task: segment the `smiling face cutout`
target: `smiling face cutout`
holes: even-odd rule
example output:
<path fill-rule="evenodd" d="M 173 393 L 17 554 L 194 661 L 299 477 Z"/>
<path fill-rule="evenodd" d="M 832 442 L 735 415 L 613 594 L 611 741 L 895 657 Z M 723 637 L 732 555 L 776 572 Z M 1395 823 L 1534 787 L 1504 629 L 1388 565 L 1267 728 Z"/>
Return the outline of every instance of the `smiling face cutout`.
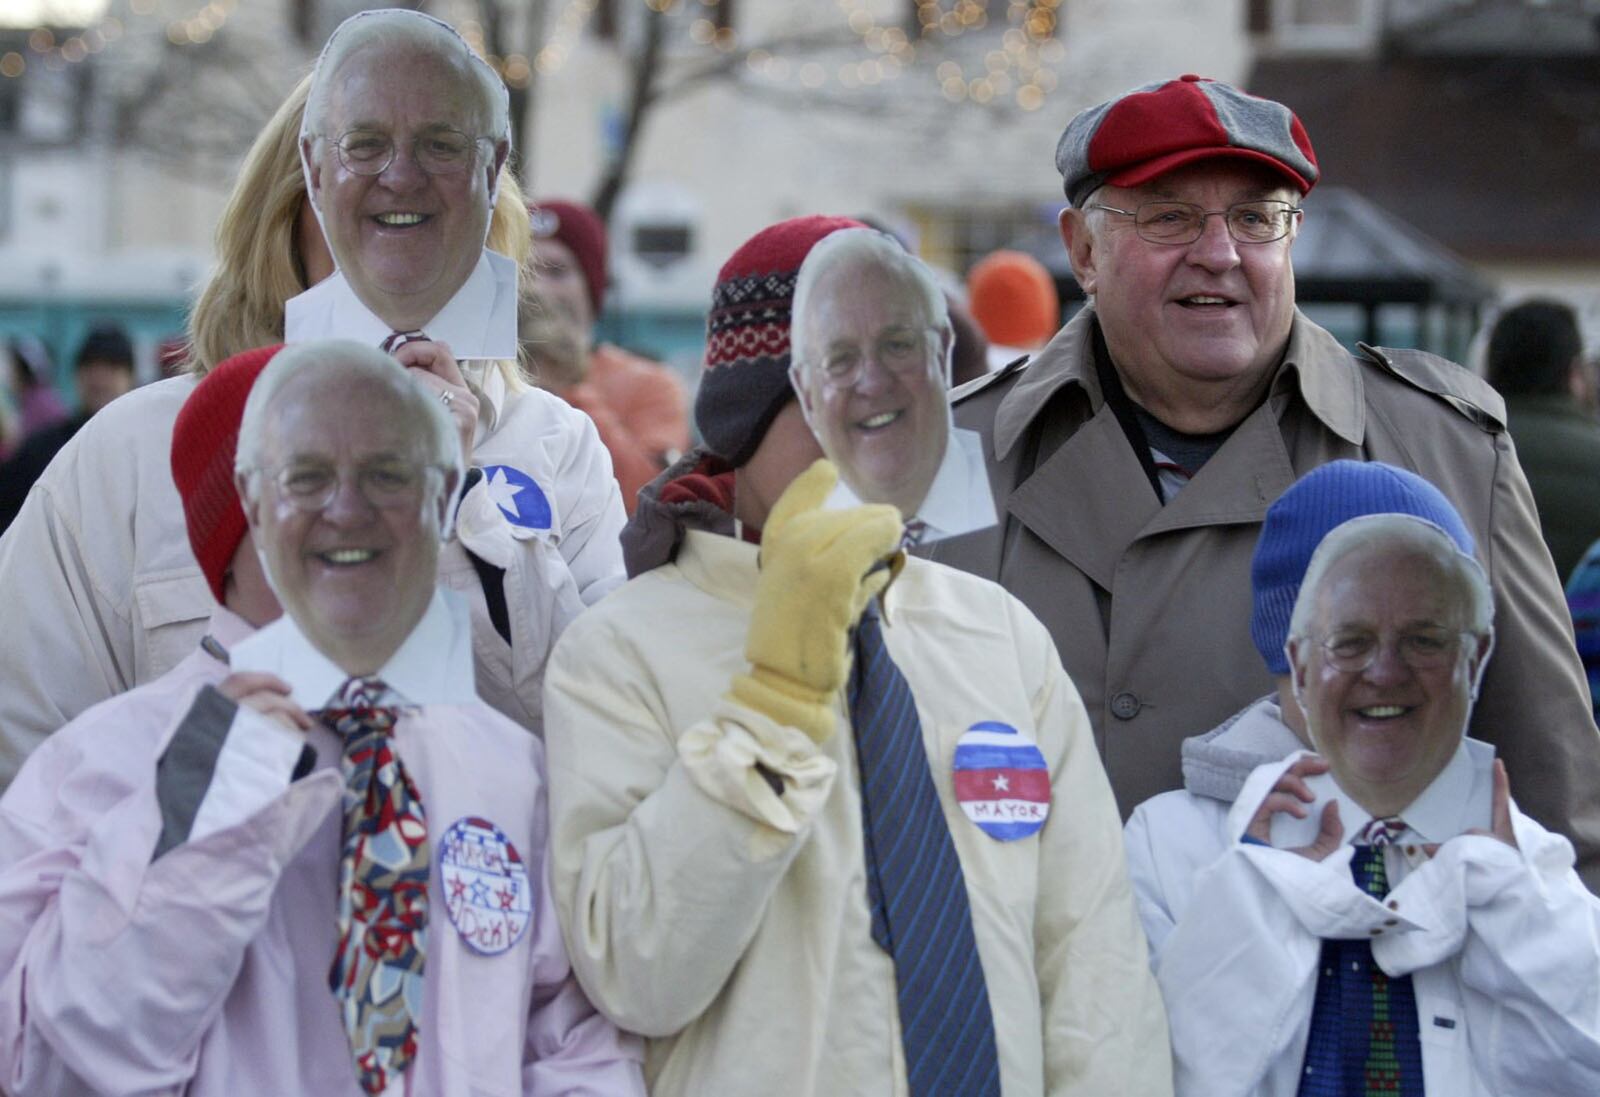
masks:
<path fill-rule="evenodd" d="M 422 328 L 455 296 L 478 263 L 487 234 L 497 177 L 509 151 L 482 75 L 472 67 L 480 63 L 448 29 L 433 31 L 430 19 L 424 33 L 383 37 L 374 32 L 347 49 L 330 46 L 319 67 L 301 146 L 308 192 L 336 264 L 361 303 L 396 331 Z M 470 144 L 466 157 L 451 164 L 442 163 L 436 150 L 464 141 Z M 392 147 L 392 158 L 375 155 L 362 162 L 364 149 Z M 365 32 L 341 28 L 334 37 Z"/>
<path fill-rule="evenodd" d="M 1368 543 L 1357 541 L 1359 519 L 1349 524 L 1324 567 L 1314 564 L 1302 593 L 1309 609 L 1287 642 L 1294 688 L 1315 747 L 1328 761 L 1337 784 L 1373 815 L 1392 815 L 1406 808 L 1442 771 L 1461 743 L 1478 683 L 1493 637 L 1475 610 L 1473 585 L 1442 530 L 1432 544 L 1399 536 L 1377 523 L 1367 522 Z"/>
<path fill-rule="evenodd" d="M 839 467 L 841 479 L 861 501 L 896 505 L 908 520 L 920 510 L 949 447 L 951 420 L 946 397 L 946 369 L 952 337 L 947 317 L 932 315 L 926 290 L 912 277 L 865 254 L 846 256 L 826 266 L 810 285 L 794 320 L 802 351 L 791 373 L 804 415 L 827 456 Z"/>
<path fill-rule="evenodd" d="M 432 466 L 413 411 L 391 385 L 330 368 L 307 369 L 285 382 L 269 404 L 259 452 L 261 471 L 257 489 L 243 497 L 251 531 L 278 600 L 314 646 L 342 666 L 376 669 L 397 649 L 422 617 L 434 590 L 440 539 L 452 482 Z M 316 509 L 298 505 L 280 486 L 283 470 L 302 464 L 337 468 L 340 481 L 326 505 Z M 403 498 L 372 497 L 361 472 L 387 464 L 420 470 L 415 490 Z"/>

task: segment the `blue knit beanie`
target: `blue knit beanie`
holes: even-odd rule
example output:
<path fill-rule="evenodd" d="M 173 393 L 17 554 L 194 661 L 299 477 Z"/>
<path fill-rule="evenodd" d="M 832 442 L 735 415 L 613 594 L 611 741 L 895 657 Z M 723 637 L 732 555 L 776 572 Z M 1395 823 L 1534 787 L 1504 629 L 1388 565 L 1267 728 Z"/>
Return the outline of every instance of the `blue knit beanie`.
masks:
<path fill-rule="evenodd" d="M 1296 481 L 1267 511 L 1252 563 L 1253 612 L 1250 633 L 1271 674 L 1282 675 L 1290 671 L 1284 651 L 1294 604 L 1311 557 L 1325 535 L 1337 526 L 1353 518 L 1371 514 L 1398 513 L 1422 518 L 1442 528 L 1465 554 L 1474 555 L 1474 539 L 1452 504 L 1435 486 L 1414 473 L 1384 463 L 1338 460 L 1318 467 Z"/>

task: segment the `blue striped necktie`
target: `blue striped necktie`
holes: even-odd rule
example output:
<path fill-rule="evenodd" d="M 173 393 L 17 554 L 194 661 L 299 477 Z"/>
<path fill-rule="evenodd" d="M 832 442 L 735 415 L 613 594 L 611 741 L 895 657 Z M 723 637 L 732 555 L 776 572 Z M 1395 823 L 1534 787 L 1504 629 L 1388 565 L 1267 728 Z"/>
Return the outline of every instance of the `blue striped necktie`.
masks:
<path fill-rule="evenodd" d="M 855 664 L 851 684 L 851 713 L 860 770 L 867 885 L 874 940 L 894 959 L 902 1042 L 910 1090 L 914 1097 L 997 1095 L 1000 1087 L 994 1025 L 962 870 L 934 783 L 910 687 L 887 652 L 876 605 L 869 605 L 856 630 Z"/>

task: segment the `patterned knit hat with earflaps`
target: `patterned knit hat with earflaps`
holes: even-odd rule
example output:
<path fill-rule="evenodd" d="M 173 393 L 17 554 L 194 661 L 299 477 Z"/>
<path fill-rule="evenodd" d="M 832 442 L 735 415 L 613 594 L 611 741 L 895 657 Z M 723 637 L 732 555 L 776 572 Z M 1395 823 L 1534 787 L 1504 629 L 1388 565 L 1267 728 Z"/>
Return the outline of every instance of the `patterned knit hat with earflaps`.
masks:
<path fill-rule="evenodd" d="M 813 215 L 786 220 L 762 230 L 734 252 L 719 272 L 708 322 L 705 370 L 695 402 L 695 421 L 708 449 L 735 467 L 746 464 L 776 416 L 795 395 L 789 377 L 791 312 L 798 271 L 813 245 L 832 232 L 846 228 L 865 228 L 860 222 L 848 218 Z"/>

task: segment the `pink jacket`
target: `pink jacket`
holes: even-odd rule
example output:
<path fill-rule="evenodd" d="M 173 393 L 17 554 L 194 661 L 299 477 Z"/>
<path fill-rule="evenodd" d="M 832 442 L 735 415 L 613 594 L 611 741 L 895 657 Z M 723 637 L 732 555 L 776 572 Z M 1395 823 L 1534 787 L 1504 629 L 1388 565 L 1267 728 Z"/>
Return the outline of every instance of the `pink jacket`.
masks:
<path fill-rule="evenodd" d="M 164 827 L 155 767 L 201 686 L 221 680 L 227 667 L 198 650 L 162 678 L 90 709 L 38 748 L 0 803 L 0 1086 L 15 1097 L 101 1093 L 233 1095 L 269 1092 L 361 1096 L 346 1038 L 326 977 L 333 957 L 340 832 L 339 743 L 320 726 L 308 738 L 317 755 L 315 771 L 291 783 L 240 820 L 183 841 L 151 860 Z M 403 716 L 395 731 L 401 756 L 421 793 L 433 842 L 426 980 L 419 1055 L 396 1092 L 414 1095 L 641 1094 L 638 1045 L 594 1011 L 571 975 L 546 880 L 547 827 L 541 743 L 485 705 L 428 705 Z M 531 922 L 512 947 L 489 956 L 469 947 L 445 900 L 440 838 L 453 822 L 470 817 L 492 821 L 520 852 L 531 887 Z M 227 647 L 249 633 L 248 624 L 218 609 L 208 631 Z M 235 719 L 225 751 L 246 725 Z"/>

